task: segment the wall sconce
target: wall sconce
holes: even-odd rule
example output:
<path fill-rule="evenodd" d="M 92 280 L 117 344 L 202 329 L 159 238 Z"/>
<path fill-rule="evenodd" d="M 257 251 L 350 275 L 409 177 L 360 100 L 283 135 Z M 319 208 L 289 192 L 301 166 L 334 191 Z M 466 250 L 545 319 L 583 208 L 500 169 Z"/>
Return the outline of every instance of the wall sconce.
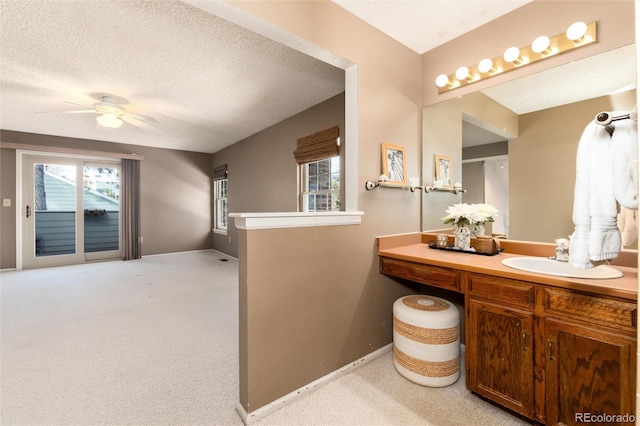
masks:
<path fill-rule="evenodd" d="M 571 25 L 566 32 L 550 38 L 546 36 L 540 36 L 535 39 L 531 46 L 520 48 L 513 46 L 506 50 L 503 56 L 491 59 L 487 58 L 482 60 L 477 66 L 469 67 L 459 67 L 453 75 L 440 74 L 436 79 L 436 85 L 440 94 L 508 71 L 542 60 L 554 55 L 564 53 L 583 46 L 596 42 L 596 21 L 587 24 L 579 21 Z"/>

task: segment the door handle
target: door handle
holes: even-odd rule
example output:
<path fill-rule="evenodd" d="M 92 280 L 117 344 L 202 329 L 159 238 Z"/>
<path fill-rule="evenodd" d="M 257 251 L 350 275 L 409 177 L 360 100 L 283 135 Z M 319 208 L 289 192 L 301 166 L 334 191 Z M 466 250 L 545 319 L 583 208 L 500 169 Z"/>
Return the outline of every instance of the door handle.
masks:
<path fill-rule="evenodd" d="M 32 211 L 29 205 L 27 205 L 26 208 L 26 217 L 28 218 L 32 215 Z"/>

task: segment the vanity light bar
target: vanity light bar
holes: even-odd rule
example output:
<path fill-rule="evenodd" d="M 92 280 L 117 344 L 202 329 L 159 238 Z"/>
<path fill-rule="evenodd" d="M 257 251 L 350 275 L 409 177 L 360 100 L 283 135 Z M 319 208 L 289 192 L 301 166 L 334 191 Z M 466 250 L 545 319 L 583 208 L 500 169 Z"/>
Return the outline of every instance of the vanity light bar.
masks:
<path fill-rule="evenodd" d="M 443 74 L 437 77 L 436 82 L 439 94 L 461 87 L 534 63 L 552 56 L 570 51 L 596 42 L 596 21 L 584 25 L 586 29 L 585 33 L 580 37 L 573 34 L 578 23 L 572 25 L 569 31 L 544 40 L 545 49 L 539 47 L 544 37 L 535 38 L 535 45 L 524 47 L 518 50 L 516 46 L 506 50 L 505 55 L 491 59 L 483 59 L 478 65 L 470 67 L 460 67 L 457 72 L 449 75 Z M 461 68 L 468 69 L 468 73 L 462 78 Z M 511 56 L 510 60 L 504 59 Z M 548 45 L 545 44 L 548 39 Z"/>

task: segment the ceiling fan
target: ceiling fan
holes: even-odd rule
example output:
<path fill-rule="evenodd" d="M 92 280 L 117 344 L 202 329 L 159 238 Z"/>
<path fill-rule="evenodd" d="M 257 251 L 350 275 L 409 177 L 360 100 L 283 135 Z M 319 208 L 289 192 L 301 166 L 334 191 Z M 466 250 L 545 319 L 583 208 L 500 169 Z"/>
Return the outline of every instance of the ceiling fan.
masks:
<path fill-rule="evenodd" d="M 118 100 L 110 96 L 102 96 L 101 102 L 96 103 L 93 107 L 66 101 L 64 102 L 73 105 L 88 108 L 79 110 L 61 111 L 61 113 L 93 113 L 98 114 L 96 118 L 97 122 L 102 126 L 111 129 L 116 129 L 120 127 L 126 122 L 134 126 L 148 130 L 158 130 L 149 123 L 158 123 L 158 120 L 152 117 L 126 111 L 122 106 L 118 105 Z"/>

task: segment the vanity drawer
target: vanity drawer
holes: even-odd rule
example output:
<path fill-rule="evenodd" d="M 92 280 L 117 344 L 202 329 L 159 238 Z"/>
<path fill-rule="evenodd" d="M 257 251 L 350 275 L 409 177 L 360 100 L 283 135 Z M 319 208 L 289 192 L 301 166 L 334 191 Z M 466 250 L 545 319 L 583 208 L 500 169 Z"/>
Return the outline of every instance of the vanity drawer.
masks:
<path fill-rule="evenodd" d="M 445 268 L 392 258 L 380 257 L 379 267 L 381 273 L 387 275 L 405 279 L 416 282 L 430 285 L 459 292 L 460 290 L 460 283 L 459 272 Z"/>
<path fill-rule="evenodd" d="M 533 309 L 535 301 L 535 284 L 527 282 L 491 276 L 476 274 L 469 274 L 467 286 L 470 297 L 489 299 L 493 301 L 498 301 L 519 307 L 528 308 Z"/>
<path fill-rule="evenodd" d="M 635 331 L 637 327 L 636 320 L 637 308 L 637 304 L 620 300 L 568 291 L 566 290 L 546 287 L 544 290 L 544 300 L 543 305 L 546 314 L 606 326 L 612 327 L 629 331 Z"/>

